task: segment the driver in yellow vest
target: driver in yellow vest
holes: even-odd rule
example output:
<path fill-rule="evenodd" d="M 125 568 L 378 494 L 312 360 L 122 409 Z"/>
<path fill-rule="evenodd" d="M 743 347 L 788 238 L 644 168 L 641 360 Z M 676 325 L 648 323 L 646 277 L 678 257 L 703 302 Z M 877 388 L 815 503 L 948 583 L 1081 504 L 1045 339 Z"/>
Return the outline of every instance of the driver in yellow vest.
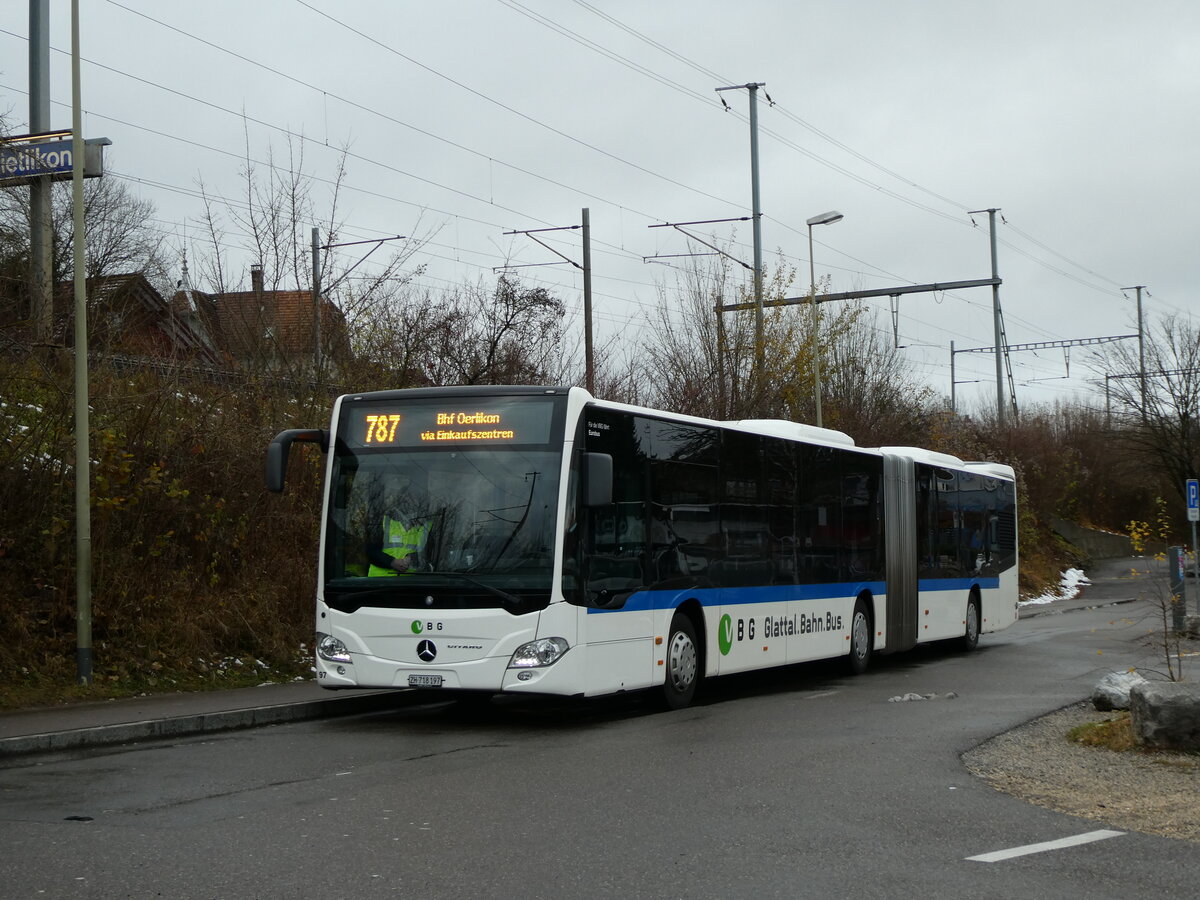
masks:
<path fill-rule="evenodd" d="M 380 529 L 368 542 L 367 555 L 370 562 L 367 576 L 379 576 L 394 575 L 413 571 L 420 565 L 429 531 L 428 523 L 410 525 L 393 514 L 385 514 L 382 519 Z"/>

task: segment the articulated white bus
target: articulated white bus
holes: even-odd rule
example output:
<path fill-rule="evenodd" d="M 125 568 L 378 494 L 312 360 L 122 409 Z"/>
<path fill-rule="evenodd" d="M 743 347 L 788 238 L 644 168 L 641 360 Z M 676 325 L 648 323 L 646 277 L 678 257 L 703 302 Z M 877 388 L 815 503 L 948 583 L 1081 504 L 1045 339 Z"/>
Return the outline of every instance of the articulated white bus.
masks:
<path fill-rule="evenodd" d="M 927 641 L 954 640 L 971 650 L 981 635 L 1016 621 L 1017 582 L 1016 495 L 1013 469 L 908 447 L 860 448 L 839 432 L 775 420 L 720 422 L 598 400 L 580 388 L 496 386 L 410 389 L 339 396 L 329 430 L 288 430 L 274 438 L 267 453 L 267 487 L 283 490 L 289 449 L 295 441 L 317 442 L 327 454 L 316 608 L 316 672 L 320 684 L 331 689 L 409 687 L 449 692 L 591 695 L 656 688 L 672 708 L 687 706 L 704 677 L 841 656 L 852 672 L 864 672 L 873 653 L 903 651 Z"/>

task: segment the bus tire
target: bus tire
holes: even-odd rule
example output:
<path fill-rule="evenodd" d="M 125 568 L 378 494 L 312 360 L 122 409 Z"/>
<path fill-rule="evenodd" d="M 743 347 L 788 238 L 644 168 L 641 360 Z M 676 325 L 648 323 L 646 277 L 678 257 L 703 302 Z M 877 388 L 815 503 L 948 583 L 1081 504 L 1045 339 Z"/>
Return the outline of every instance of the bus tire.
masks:
<path fill-rule="evenodd" d="M 700 656 L 693 624 L 689 617 L 677 612 L 673 617 L 667 644 L 665 664 L 666 669 L 663 696 L 666 706 L 671 709 L 683 709 L 692 703 L 700 678 Z"/>
<path fill-rule="evenodd" d="M 847 663 L 850 673 L 854 675 L 861 675 L 868 669 L 872 652 L 872 628 L 867 606 L 863 599 L 859 598 L 855 604 L 851 620 L 850 639 L 850 648 L 847 658 Z"/>
<path fill-rule="evenodd" d="M 978 593 L 973 589 L 968 598 L 964 623 L 965 627 L 964 634 L 959 640 L 959 645 L 963 651 L 972 651 L 977 647 L 980 634 L 980 599 Z"/>

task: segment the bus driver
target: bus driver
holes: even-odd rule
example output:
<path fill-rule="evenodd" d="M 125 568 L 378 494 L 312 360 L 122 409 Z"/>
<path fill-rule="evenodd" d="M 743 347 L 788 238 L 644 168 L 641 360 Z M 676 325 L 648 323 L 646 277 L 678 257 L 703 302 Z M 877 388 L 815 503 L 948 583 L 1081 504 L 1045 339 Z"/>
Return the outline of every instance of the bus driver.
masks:
<path fill-rule="evenodd" d="M 369 563 L 368 576 L 386 576 L 411 572 L 422 566 L 429 530 L 429 522 L 422 522 L 407 509 L 411 505 L 403 502 L 403 498 L 410 495 L 405 486 L 393 485 L 388 494 L 388 501 L 382 505 L 382 512 L 373 517 L 373 524 L 368 527 L 366 547 Z"/>

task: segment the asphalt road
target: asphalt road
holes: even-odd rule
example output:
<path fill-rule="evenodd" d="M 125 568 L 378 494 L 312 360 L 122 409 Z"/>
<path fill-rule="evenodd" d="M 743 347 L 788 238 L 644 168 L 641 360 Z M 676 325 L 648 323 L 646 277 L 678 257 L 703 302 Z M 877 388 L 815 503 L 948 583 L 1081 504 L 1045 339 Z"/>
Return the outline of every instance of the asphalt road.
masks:
<path fill-rule="evenodd" d="M 834 665 L 809 665 L 715 681 L 697 707 L 660 713 L 639 696 L 584 703 L 497 702 L 481 710 L 433 703 L 355 716 L 183 739 L 21 758 L 0 769 L 0 896 L 5 897 L 772 897 L 1074 897 L 1193 896 L 1200 881 L 1200 855 L 1191 844 L 1133 833 L 988 863 L 970 857 L 1095 832 L 1099 824 L 1040 809 L 996 792 L 964 771 L 959 755 L 985 739 L 1086 695 L 1102 673 L 1153 660 L 1153 648 L 1140 639 L 1153 625 L 1145 603 L 1123 603 L 1136 589 L 1115 576 L 1074 603 L 1047 609 L 983 640 L 973 655 L 932 648 L 881 660 L 867 676 L 847 678 Z M 909 691 L 940 699 L 889 703 Z"/>

